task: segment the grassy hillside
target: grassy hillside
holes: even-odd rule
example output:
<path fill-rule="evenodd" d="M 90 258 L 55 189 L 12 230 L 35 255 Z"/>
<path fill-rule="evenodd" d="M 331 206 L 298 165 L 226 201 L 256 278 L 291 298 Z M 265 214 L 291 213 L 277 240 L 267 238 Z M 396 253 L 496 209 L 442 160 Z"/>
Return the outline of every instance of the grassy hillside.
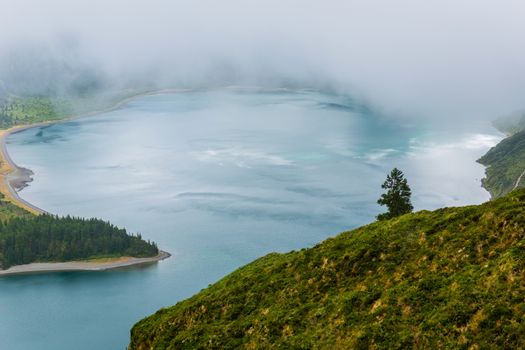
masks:
<path fill-rule="evenodd" d="M 15 217 L 21 217 L 28 218 L 33 217 L 33 214 L 22 208 L 5 199 L 5 196 L 0 192 L 0 221 L 5 221 Z"/>
<path fill-rule="evenodd" d="M 525 170 L 525 131 L 520 131 L 505 139 L 497 145 L 489 150 L 485 155 L 477 161 L 486 166 L 486 178 L 482 180 L 482 184 L 491 194 L 493 198 L 497 198 L 506 194 L 513 190 L 520 176 Z M 515 188 L 521 188 L 525 187 L 525 177 L 524 175 Z"/>
<path fill-rule="evenodd" d="M 417 212 L 387 221 L 377 222 L 349 232 L 345 232 L 312 248 L 285 254 L 270 254 L 241 268 L 191 298 L 158 312 L 136 324 L 131 331 L 130 350 L 161 349 L 227 349 L 231 348 L 264 349 L 276 348 L 285 349 L 375 349 L 439 348 L 462 349 L 512 349 L 525 348 L 525 190 L 518 190 L 507 196 L 482 205 Z"/>

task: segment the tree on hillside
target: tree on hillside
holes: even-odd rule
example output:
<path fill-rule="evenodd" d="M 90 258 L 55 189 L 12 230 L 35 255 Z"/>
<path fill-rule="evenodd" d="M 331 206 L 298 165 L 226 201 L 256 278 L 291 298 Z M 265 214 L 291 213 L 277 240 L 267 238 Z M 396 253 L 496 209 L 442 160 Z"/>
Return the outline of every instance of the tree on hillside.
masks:
<path fill-rule="evenodd" d="M 412 212 L 413 208 L 410 200 L 411 194 L 411 190 L 404 176 L 403 172 L 396 168 L 394 168 L 387 177 L 386 181 L 380 186 L 388 191 L 381 195 L 377 203 L 381 205 L 386 205 L 388 209 L 388 212 L 377 215 L 377 220 L 383 220 L 388 219 Z"/>

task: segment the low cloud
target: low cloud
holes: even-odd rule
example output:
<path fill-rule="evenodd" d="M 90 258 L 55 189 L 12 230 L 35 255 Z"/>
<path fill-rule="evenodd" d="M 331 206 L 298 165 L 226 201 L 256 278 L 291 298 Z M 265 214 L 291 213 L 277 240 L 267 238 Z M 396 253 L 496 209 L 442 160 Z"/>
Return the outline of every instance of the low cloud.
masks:
<path fill-rule="evenodd" d="M 1 0 L 0 23 L 0 79 L 10 85 L 33 83 L 36 90 L 55 89 L 57 85 L 67 90 L 76 81 L 108 79 L 112 84 L 143 84 L 178 87 L 202 87 L 228 85 L 305 86 L 341 91 L 367 101 L 391 116 L 407 118 L 432 118 L 436 120 L 489 119 L 523 108 L 525 92 L 525 22 L 523 16 L 525 5 L 522 1 L 501 0 L 429 1 L 404 0 L 396 1 L 259 1 L 249 0 L 153 1 L 51 0 L 44 2 L 36 0 Z"/>

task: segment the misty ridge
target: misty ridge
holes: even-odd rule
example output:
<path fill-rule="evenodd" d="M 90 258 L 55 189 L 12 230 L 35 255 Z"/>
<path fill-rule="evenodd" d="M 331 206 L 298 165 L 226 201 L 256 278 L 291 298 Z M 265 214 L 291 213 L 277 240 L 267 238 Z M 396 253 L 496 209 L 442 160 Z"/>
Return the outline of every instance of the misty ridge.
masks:
<path fill-rule="evenodd" d="M 522 39 L 525 27 L 522 17 L 525 5 L 518 1 L 464 1 L 460 3 L 449 1 L 430 1 L 423 4 L 414 0 L 361 2 L 355 1 L 209 1 L 77 1 L 53 0 L 44 2 L 1 0 L 0 20 L 0 99 L 6 99 L 9 94 L 24 96 L 69 96 L 92 97 L 127 89 L 146 90 L 169 88 L 214 88 L 234 85 L 268 87 L 309 88 L 350 95 L 391 117 L 404 118 L 428 118 L 432 120 L 490 120 L 523 108 L 525 91 L 525 43 Z"/>

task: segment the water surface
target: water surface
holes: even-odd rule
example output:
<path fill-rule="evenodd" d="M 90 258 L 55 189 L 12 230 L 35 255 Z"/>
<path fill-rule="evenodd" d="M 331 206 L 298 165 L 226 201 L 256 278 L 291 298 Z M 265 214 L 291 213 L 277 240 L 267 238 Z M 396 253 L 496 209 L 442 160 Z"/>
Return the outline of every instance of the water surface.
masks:
<path fill-rule="evenodd" d="M 243 264 L 272 251 L 282 252 L 309 246 L 339 232 L 371 221 L 382 210 L 376 204 L 385 175 L 394 165 L 404 170 L 413 189 L 415 209 L 431 209 L 443 206 L 484 202 L 489 195 L 478 185 L 484 169 L 474 161 L 500 138 L 485 124 L 437 128 L 423 123 L 406 125 L 380 115 L 348 98 L 309 91 L 239 91 L 221 90 L 139 97 L 117 111 L 13 134 L 8 140 L 8 150 L 17 164 L 35 171 L 34 181 L 20 193 L 23 198 L 52 213 L 103 218 L 157 242 L 161 248 L 172 253 L 173 257 L 154 266 L 96 273 L 88 272 L 17 276 L 0 279 L 0 330 L 1 348 L 22 350 L 93 349 L 125 349 L 131 327 L 136 321 L 160 308 L 190 296 Z"/>

